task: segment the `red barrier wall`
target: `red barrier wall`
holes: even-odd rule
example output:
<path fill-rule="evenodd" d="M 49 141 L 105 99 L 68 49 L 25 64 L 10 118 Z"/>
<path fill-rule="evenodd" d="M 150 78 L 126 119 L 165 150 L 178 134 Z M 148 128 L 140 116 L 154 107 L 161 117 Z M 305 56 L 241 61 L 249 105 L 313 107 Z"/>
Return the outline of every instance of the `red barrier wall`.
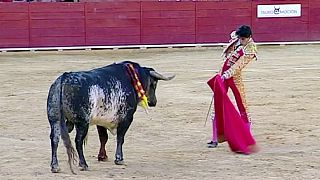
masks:
<path fill-rule="evenodd" d="M 91 2 L 100 0 L 85 0 L 88 2 L 74 3 L 0 3 L 0 47 L 32 47 L 55 46 L 79 46 L 102 45 L 172 44 L 183 43 L 206 43 L 227 42 L 231 31 L 242 24 L 251 25 L 254 33 L 254 38 L 257 42 L 288 41 L 320 41 L 320 2 L 316 0 L 218 0 L 201 1 L 191 0 L 178 1 L 168 0 L 159 2 L 155 0 L 142 0 Z M 302 4 L 302 17 L 278 18 L 257 18 L 257 4 Z"/>
<path fill-rule="evenodd" d="M 30 47 L 53 46 L 74 46 L 85 45 L 85 24 L 84 3 L 70 3 L 66 4 L 62 3 L 30 3 L 29 7 L 30 21 Z"/>
<path fill-rule="evenodd" d="M 309 33 L 308 29 L 309 23 L 309 1 L 285 0 L 278 1 L 274 0 L 264 0 L 262 4 L 301 4 L 301 17 L 279 18 L 257 18 L 257 5 L 262 3 L 258 1 L 256 2 L 252 2 L 252 27 L 254 31 L 255 40 L 260 42 L 271 41 L 304 41 L 309 40 L 308 33 Z"/>
<path fill-rule="evenodd" d="M 141 41 L 140 36 L 141 32 L 140 31 L 141 26 L 140 13 L 140 2 L 102 2 L 98 3 L 88 3 L 85 5 L 86 19 L 86 45 L 119 45 L 123 44 L 127 45 L 136 44 L 140 44 Z"/>
<path fill-rule="evenodd" d="M 251 25 L 251 1 L 243 0 L 240 3 L 239 0 L 237 2 L 231 1 L 233 2 L 196 2 L 196 35 L 197 33 L 196 43 L 226 42 L 229 40 L 229 36 L 230 32 L 240 25 L 244 24 Z"/>
<path fill-rule="evenodd" d="M 0 47 L 29 47 L 29 12 L 28 7 L 29 9 L 28 3 L 4 3 L 0 4 Z"/>
<path fill-rule="evenodd" d="M 311 40 L 320 40 L 320 1 L 310 1 L 309 6 L 309 21 L 308 19 L 309 25 L 309 35 L 308 39 Z"/>
<path fill-rule="evenodd" d="M 196 34 L 195 29 L 195 3 L 193 2 L 141 2 L 141 44 L 159 44 L 182 43 L 195 43 Z"/>

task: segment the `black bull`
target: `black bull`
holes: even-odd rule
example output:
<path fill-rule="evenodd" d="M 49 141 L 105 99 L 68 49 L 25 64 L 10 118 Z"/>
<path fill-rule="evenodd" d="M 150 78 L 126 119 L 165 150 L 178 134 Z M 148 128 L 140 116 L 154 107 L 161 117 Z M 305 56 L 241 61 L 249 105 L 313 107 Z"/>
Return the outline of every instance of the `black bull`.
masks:
<path fill-rule="evenodd" d="M 57 155 L 57 151 L 60 135 L 67 150 L 68 160 L 70 168 L 73 173 L 72 164 L 76 162 L 76 154 L 70 139 L 69 134 L 75 127 L 76 131 L 75 144 L 79 159 L 79 167 L 83 170 L 89 169 L 83 153 L 83 144 L 88 132 L 89 125 L 97 125 L 101 147 L 98 157 L 99 162 L 107 159 L 105 148 L 108 138 L 107 128 L 113 134 L 117 134 L 117 144 L 115 156 L 115 164 L 123 164 L 123 155 L 122 148 L 125 134 L 133 120 L 133 116 L 137 108 L 140 99 L 134 86 L 132 76 L 128 70 L 128 64 L 132 64 L 138 76 L 147 97 L 149 106 L 155 106 L 157 102 L 155 92 L 158 80 L 170 80 L 175 76 L 166 77 L 158 73 L 151 68 L 143 67 L 136 63 L 130 62 L 121 62 L 123 63 L 113 64 L 89 71 L 73 72 L 65 73 L 58 77 L 51 86 L 49 91 L 47 103 L 47 112 L 51 130 L 50 136 L 52 153 L 51 172 L 59 172 Z"/>

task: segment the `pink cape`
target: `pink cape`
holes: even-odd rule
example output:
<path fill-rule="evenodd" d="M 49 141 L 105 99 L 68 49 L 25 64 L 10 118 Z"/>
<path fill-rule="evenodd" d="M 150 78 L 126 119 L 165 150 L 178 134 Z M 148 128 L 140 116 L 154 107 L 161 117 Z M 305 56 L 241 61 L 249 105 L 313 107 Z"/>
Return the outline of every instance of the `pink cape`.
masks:
<path fill-rule="evenodd" d="M 217 125 L 216 130 L 217 128 L 218 141 L 221 142 L 227 141 L 231 150 L 234 152 L 246 154 L 250 154 L 259 150 L 256 145 L 256 142 L 251 133 L 250 128 L 247 123 L 243 120 L 233 104 L 229 98 L 227 94 L 222 80 L 220 75 L 216 75 L 207 82 L 210 87 L 214 93 L 214 102 L 216 125 Z"/>

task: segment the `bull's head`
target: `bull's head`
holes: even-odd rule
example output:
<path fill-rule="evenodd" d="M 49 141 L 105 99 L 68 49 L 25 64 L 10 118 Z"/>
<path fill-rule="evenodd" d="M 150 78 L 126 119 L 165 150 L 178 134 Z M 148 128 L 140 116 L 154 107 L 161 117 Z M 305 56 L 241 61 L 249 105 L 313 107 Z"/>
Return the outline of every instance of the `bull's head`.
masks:
<path fill-rule="evenodd" d="M 151 108 L 152 107 L 156 106 L 157 100 L 156 95 L 155 93 L 158 81 L 159 80 L 169 81 L 175 77 L 175 75 L 171 75 L 169 76 L 163 75 L 155 71 L 154 69 L 150 68 L 145 68 L 144 66 L 143 70 L 144 69 L 147 75 L 147 78 L 146 78 L 144 83 L 147 83 L 143 86 L 145 86 L 146 95 L 148 98 L 148 104 Z"/>

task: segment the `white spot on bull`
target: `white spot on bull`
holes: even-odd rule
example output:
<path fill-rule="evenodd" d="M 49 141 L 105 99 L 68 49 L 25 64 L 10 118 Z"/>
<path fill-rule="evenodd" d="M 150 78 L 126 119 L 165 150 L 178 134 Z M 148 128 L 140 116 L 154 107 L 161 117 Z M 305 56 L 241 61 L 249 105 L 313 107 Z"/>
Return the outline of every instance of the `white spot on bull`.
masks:
<path fill-rule="evenodd" d="M 125 117 L 126 113 L 126 97 L 124 92 L 119 81 L 112 81 L 106 93 L 100 86 L 96 85 L 91 86 L 89 90 L 89 97 L 91 109 L 90 114 L 90 124 L 102 126 L 106 128 L 114 135 L 116 134 L 119 121 Z"/>

